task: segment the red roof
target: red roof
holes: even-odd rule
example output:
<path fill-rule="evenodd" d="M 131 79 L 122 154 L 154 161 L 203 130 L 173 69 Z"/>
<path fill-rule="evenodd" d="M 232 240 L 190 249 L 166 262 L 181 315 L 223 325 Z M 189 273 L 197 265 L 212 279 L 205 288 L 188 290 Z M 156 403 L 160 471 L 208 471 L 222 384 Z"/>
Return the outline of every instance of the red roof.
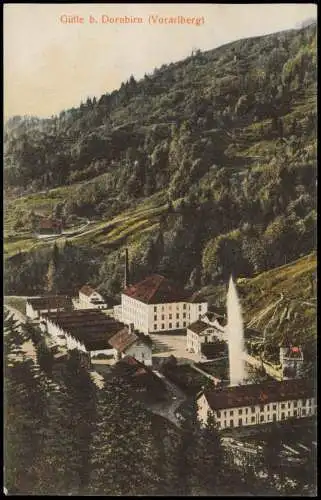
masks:
<path fill-rule="evenodd" d="M 58 220 L 46 219 L 42 219 L 40 222 L 40 228 L 45 229 L 51 229 L 56 228 L 60 229 L 62 226 L 62 222 Z"/>
<path fill-rule="evenodd" d="M 139 284 L 132 285 L 125 289 L 123 293 L 128 296 L 147 304 L 156 304 L 189 301 L 191 294 L 183 290 L 175 283 L 160 275 L 155 274 L 138 283 Z"/>
<path fill-rule="evenodd" d="M 129 331 L 130 330 L 126 327 L 125 327 L 114 335 L 109 340 L 110 345 L 118 351 L 123 352 L 136 342 L 138 338 L 136 334 Z"/>
<path fill-rule="evenodd" d="M 125 327 L 113 336 L 109 340 L 110 345 L 118 351 L 120 352 L 124 352 L 131 346 L 137 342 L 142 342 L 148 344 L 146 345 L 151 345 L 151 340 L 149 336 L 141 335 L 137 334 L 133 332 L 129 331 L 128 327 Z"/>
<path fill-rule="evenodd" d="M 301 348 L 296 346 L 291 346 L 291 347 L 286 349 L 284 356 L 285 358 L 294 359 L 303 359 L 303 354 Z"/>
<path fill-rule="evenodd" d="M 258 404 L 265 404 L 271 402 L 276 402 L 288 400 L 294 400 L 313 397 L 315 393 L 313 381 L 304 379 L 289 379 L 291 380 L 274 381 L 266 381 L 259 384 L 255 384 L 229 387 L 222 389 L 209 389 L 204 391 L 205 396 L 211 409 L 216 410 L 247 406 L 254 406 Z"/>

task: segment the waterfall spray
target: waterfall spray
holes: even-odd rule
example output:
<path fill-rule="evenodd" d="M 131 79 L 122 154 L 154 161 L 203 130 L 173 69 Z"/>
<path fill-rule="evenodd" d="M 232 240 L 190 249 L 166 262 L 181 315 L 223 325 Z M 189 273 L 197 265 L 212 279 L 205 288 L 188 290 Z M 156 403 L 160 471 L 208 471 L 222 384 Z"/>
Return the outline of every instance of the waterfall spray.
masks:
<path fill-rule="evenodd" d="M 244 382 L 245 378 L 244 347 L 244 336 L 242 315 L 240 303 L 235 285 L 231 276 L 229 283 L 227 298 L 227 334 L 229 357 L 229 362 L 230 384 L 232 386 L 238 385 Z"/>

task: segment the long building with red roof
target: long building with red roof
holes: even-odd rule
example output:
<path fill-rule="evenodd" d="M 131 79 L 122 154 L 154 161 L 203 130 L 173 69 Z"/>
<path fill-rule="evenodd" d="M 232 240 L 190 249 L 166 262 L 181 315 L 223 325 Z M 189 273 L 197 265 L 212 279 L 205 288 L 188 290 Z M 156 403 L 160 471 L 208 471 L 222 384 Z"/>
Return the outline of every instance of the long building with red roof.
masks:
<path fill-rule="evenodd" d="M 275 380 L 263 382 L 256 384 L 205 389 L 197 397 L 199 419 L 202 423 L 206 423 L 209 411 L 213 414 L 219 429 L 257 425 L 281 421 L 293 418 L 305 418 L 316 414 L 317 405 L 315 385 L 312 380 L 300 379 L 291 379 L 279 381 Z"/>
<path fill-rule="evenodd" d="M 122 292 L 121 309 L 122 321 L 126 324 L 133 324 L 133 326 L 146 334 L 156 332 L 172 331 L 185 329 L 191 323 L 207 312 L 207 302 L 201 301 L 194 302 L 192 295 L 174 282 L 158 274 L 154 274 L 140 282 L 129 286 Z"/>

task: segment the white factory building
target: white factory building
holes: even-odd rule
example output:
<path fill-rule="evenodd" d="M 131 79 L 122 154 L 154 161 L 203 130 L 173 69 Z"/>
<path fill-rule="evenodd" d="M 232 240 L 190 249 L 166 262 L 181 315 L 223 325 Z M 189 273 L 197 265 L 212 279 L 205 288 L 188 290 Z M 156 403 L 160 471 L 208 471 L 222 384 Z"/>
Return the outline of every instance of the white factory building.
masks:
<path fill-rule="evenodd" d="M 220 430 L 236 427 L 257 425 L 283 421 L 292 418 L 304 418 L 316 414 L 317 406 L 314 387 L 312 381 L 302 379 L 264 381 L 258 384 L 244 385 L 213 389 L 202 391 L 197 398 L 198 416 L 202 424 L 206 423 L 209 411 L 213 414 Z"/>
<path fill-rule="evenodd" d="M 61 347 L 70 350 L 76 349 L 85 353 L 90 353 L 91 359 L 100 354 L 108 356 L 113 356 L 116 352 L 109 342 L 110 338 L 117 333 L 125 328 L 125 325 L 109 317 L 101 311 L 96 309 L 89 309 L 81 310 L 79 309 L 69 312 L 46 313 L 42 315 L 40 322 L 40 327 L 43 332 L 47 333 L 50 343 Z"/>
<path fill-rule="evenodd" d="M 194 322 L 201 316 L 207 312 L 207 302 L 194 302 L 191 295 L 170 280 L 162 276 L 155 274 L 138 283 L 125 288 L 121 296 L 121 321 L 128 325 L 133 324 L 136 329 L 146 334 L 158 332 L 172 331 L 186 329 L 189 324 Z M 118 310 L 114 311 L 119 319 L 119 305 Z"/>
<path fill-rule="evenodd" d="M 34 320 L 39 320 L 42 314 L 47 312 L 68 311 L 73 310 L 73 305 L 72 300 L 70 297 L 62 295 L 55 295 L 51 296 L 33 297 L 28 297 L 26 301 L 26 314 L 29 319 Z"/>

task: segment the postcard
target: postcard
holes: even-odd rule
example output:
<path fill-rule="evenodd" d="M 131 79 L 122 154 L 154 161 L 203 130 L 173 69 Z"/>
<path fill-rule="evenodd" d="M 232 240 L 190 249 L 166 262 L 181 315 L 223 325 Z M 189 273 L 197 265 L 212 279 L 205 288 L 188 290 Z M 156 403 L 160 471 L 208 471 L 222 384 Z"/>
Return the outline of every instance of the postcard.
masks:
<path fill-rule="evenodd" d="M 316 240 L 317 8 L 315 4 L 212 4 L 4 3 L 4 461 L 4 491 L 5 495 L 200 496 L 316 496 L 317 414 L 316 377 Z"/>

